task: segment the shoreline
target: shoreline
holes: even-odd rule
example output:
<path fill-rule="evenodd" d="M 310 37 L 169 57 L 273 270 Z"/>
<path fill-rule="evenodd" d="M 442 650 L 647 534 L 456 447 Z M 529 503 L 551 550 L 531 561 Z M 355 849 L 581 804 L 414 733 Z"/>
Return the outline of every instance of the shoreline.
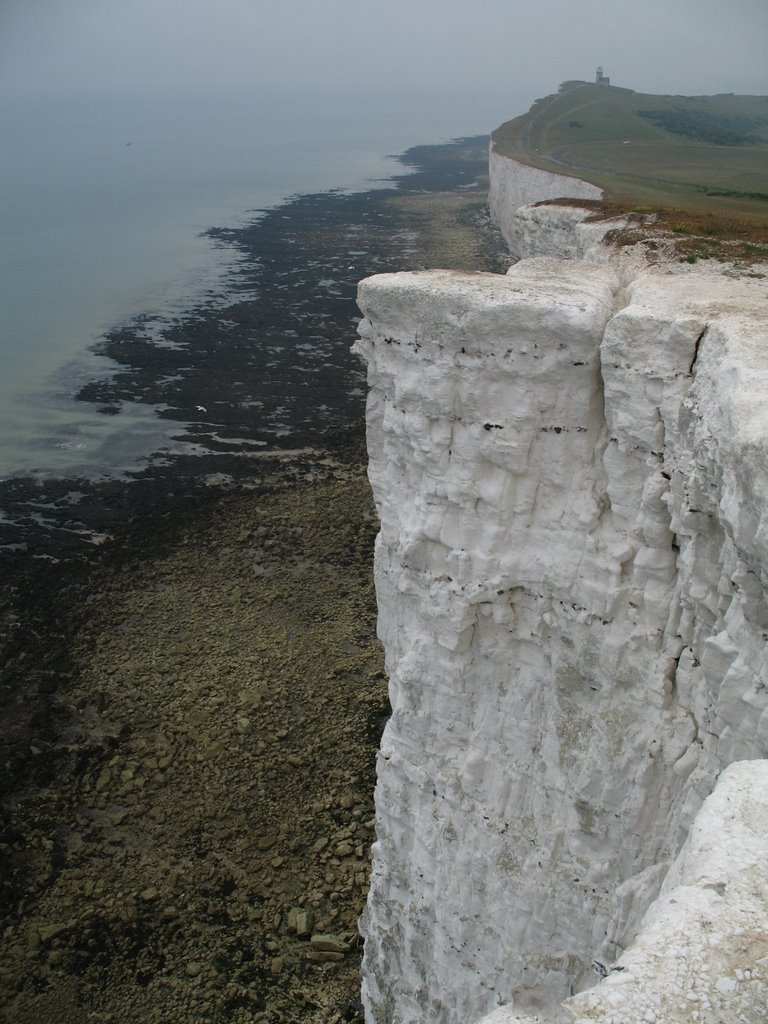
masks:
<path fill-rule="evenodd" d="M 7 727 L 3 738 L 3 958 L 0 1020 L 162 1022 L 181 1014 L 198 1021 L 358 1020 L 356 922 L 367 887 L 375 748 L 386 714 L 386 686 L 376 632 L 371 568 L 375 520 L 365 477 L 364 374 L 348 351 L 354 336 L 356 280 L 373 272 L 431 266 L 501 269 L 504 249 L 483 218 L 485 191 L 465 187 L 485 173 L 485 145 L 467 140 L 406 153 L 417 167 L 394 190 L 298 197 L 245 228 L 225 232 L 242 252 L 242 299 L 222 309 L 198 308 L 170 330 L 168 347 L 149 346 L 139 323 L 106 339 L 107 354 L 120 353 L 123 370 L 80 393 L 110 409 L 127 400 L 168 405 L 165 416 L 182 424 L 198 403 L 208 414 L 184 440 L 191 452 L 156 461 L 127 480 L 7 481 L 1 493 L 20 526 L 0 525 L 3 544 L 21 531 L 28 550 L 3 552 L 1 698 Z M 317 931 L 334 934 L 344 949 L 316 949 L 296 929 L 295 910 L 311 911 Z"/>

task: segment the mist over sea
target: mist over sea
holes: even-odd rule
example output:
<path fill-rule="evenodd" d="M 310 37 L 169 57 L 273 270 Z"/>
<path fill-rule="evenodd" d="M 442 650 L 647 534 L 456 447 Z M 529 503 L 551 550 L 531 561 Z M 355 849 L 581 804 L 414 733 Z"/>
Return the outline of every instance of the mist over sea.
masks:
<path fill-rule="evenodd" d="M 105 331 L 146 312 L 171 317 L 208 295 L 227 291 L 227 275 L 238 255 L 203 235 L 207 228 L 242 225 L 291 195 L 335 189 L 387 187 L 387 177 L 404 169 L 391 156 L 413 145 L 486 132 L 495 126 L 492 111 L 435 97 L 407 104 L 382 98 L 358 100 L 297 96 L 98 99 L 91 94 L 81 99 L 0 104 L 4 143 L 0 184 L 0 478 L 21 474 L 66 475 L 85 463 L 94 472 L 111 472 L 116 448 L 124 465 L 164 444 L 169 425 L 144 405 L 123 409 L 119 417 L 109 417 L 71 396 L 91 377 L 104 374 L 109 362 L 90 351 Z M 116 429 L 128 440 L 124 445 L 113 443 Z"/>

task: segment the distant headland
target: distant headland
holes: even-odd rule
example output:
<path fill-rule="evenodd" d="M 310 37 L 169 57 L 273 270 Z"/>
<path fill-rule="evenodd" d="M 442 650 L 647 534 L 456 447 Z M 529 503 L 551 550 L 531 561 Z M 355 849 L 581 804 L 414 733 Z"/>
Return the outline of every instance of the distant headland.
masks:
<path fill-rule="evenodd" d="M 594 82 L 565 81 L 557 93 L 537 100 L 527 113 L 503 124 L 492 134 L 495 151 L 535 167 L 583 179 L 601 188 L 608 199 L 657 207 L 673 207 L 753 218 L 768 215 L 768 96 L 742 96 L 731 94 L 704 96 L 654 95 L 614 86 L 598 66 Z"/>

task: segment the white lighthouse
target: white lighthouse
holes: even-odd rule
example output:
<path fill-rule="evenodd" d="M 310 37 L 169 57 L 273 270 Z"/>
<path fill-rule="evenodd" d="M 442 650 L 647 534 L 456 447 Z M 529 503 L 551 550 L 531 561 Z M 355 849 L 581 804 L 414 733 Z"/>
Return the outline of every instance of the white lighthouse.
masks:
<path fill-rule="evenodd" d="M 610 85 L 610 77 L 603 75 L 603 68 L 599 65 L 596 70 L 595 84 L 599 86 L 604 86 L 606 87 Z"/>

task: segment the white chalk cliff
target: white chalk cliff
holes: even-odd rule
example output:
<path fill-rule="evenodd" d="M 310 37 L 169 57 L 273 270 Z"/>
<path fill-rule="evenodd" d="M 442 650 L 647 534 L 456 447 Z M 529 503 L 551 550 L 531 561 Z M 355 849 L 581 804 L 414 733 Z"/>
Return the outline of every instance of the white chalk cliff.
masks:
<path fill-rule="evenodd" d="M 576 207 L 554 207 L 536 205 L 557 198 L 598 199 L 602 196 L 601 190 L 589 182 L 525 165 L 498 152 L 492 141 L 489 154 L 489 205 L 492 218 L 498 226 L 512 254 L 519 259 L 535 255 L 560 256 L 566 258 L 579 257 L 591 252 L 611 225 L 585 223 L 586 212 Z"/>
<path fill-rule="evenodd" d="M 605 252 L 590 260 L 551 258 L 549 229 L 526 243 L 546 255 L 522 260 L 505 275 L 435 271 L 377 276 L 360 283 L 360 353 L 369 365 L 369 473 L 381 522 L 374 569 L 392 705 L 378 760 L 377 833 L 365 932 L 363 995 L 369 1024 L 466 1024 L 506 1003 L 490 1021 L 761 1022 L 768 1017 L 768 717 L 768 300 L 764 278 L 685 266 L 641 267 Z"/>

